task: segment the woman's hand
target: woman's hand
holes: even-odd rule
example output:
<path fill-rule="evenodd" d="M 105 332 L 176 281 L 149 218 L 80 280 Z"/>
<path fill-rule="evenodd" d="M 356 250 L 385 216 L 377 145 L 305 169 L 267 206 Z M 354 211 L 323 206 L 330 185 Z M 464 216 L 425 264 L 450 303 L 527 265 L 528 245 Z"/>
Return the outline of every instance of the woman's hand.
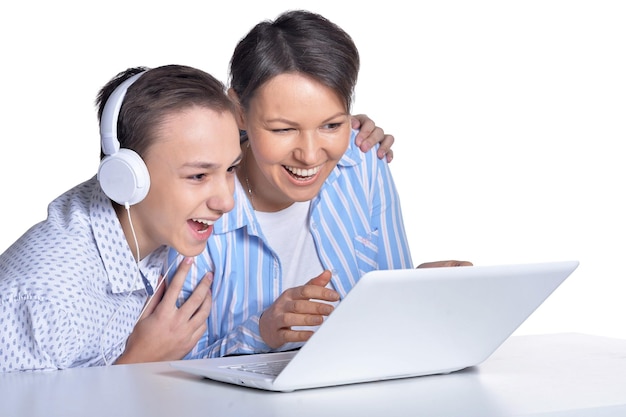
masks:
<path fill-rule="evenodd" d="M 442 261 L 428 262 L 420 264 L 417 268 L 425 268 L 446 267 L 452 267 L 469 266 L 473 266 L 472 262 L 467 261 L 448 260 Z"/>
<path fill-rule="evenodd" d="M 380 146 L 377 152 L 377 156 L 381 159 L 386 157 L 387 162 L 391 162 L 393 158 L 393 152 L 391 148 L 395 140 L 393 136 L 389 134 L 385 134 L 382 128 L 376 126 L 372 119 L 363 114 L 362 114 L 352 116 L 352 129 L 360 129 L 360 130 L 355 140 L 357 145 L 363 152 L 367 152 L 379 142 Z"/>
<path fill-rule="evenodd" d="M 306 342 L 314 332 L 305 330 L 292 330 L 292 326 L 317 326 L 323 323 L 324 317 L 329 315 L 333 310 L 333 306 L 321 301 L 334 302 L 339 300 L 339 294 L 335 291 L 326 287 L 330 280 L 332 274 L 326 270 L 322 274 L 310 280 L 307 284 L 284 291 L 276 301 L 262 314 L 259 324 L 260 334 L 266 344 L 274 349 L 279 347 L 289 342 Z"/>

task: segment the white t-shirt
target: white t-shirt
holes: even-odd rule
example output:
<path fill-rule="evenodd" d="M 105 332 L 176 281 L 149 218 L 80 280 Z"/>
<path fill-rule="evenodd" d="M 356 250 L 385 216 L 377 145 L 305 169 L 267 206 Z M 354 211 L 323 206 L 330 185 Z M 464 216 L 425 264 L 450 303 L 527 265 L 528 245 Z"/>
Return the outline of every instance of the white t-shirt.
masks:
<path fill-rule="evenodd" d="M 309 230 L 307 221 L 309 212 L 310 201 L 305 202 L 297 202 L 286 208 L 277 212 L 256 212 L 257 218 L 266 237 L 271 247 L 277 254 L 280 260 L 282 268 L 282 288 L 286 289 L 302 285 L 323 272 L 323 267 L 319 259 L 313 238 Z"/>
<path fill-rule="evenodd" d="M 305 202 L 297 202 L 286 208 L 277 212 L 255 212 L 261 228 L 271 247 L 277 254 L 280 260 L 282 268 L 282 285 L 283 291 L 289 288 L 304 285 L 311 279 L 319 275 L 324 269 L 319 259 L 313 238 L 308 227 L 310 201 Z M 292 326 L 293 330 L 315 330 L 320 326 Z M 332 283 L 328 283 L 327 287 L 333 289 Z M 338 303 L 328 303 L 334 305 Z"/>

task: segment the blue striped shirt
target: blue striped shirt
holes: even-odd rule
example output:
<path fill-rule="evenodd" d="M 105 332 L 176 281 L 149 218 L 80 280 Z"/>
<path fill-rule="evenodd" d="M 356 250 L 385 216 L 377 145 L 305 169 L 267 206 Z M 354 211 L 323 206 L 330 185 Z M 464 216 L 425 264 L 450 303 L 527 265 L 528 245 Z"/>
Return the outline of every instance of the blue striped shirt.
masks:
<path fill-rule="evenodd" d="M 363 153 L 354 143 L 355 131 L 350 146 L 317 195 L 311 202 L 309 226 L 322 266 L 332 272 L 332 285 L 343 298 L 363 274 L 371 270 L 413 268 L 402 216 L 399 198 L 387 162 L 379 159 L 374 151 Z M 207 271 L 213 271 L 214 277 L 212 287 L 213 303 L 208 322 L 208 330 L 186 358 L 215 357 L 227 355 L 266 352 L 272 350 L 261 339 L 259 331 L 259 319 L 263 311 L 269 307 L 286 288 L 282 288 L 281 261 L 269 245 L 260 227 L 252 207 L 241 184 L 236 181 L 235 194 L 235 207 L 215 223 L 213 233 L 204 252 L 199 255 L 184 285 L 179 302 L 187 298 Z M 183 258 L 171 249 L 168 261 L 179 263 Z M 281 350 L 292 348 L 297 345 L 287 344 Z"/>

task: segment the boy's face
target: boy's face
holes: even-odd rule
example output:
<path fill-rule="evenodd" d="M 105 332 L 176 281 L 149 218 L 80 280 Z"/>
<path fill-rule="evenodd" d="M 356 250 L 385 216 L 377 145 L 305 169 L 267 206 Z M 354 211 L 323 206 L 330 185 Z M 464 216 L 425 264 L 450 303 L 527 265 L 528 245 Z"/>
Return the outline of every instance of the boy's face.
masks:
<path fill-rule="evenodd" d="M 151 179 L 150 189 L 145 199 L 133 207 L 133 223 L 144 256 L 162 245 L 169 245 L 185 256 L 195 256 L 202 252 L 213 229 L 213 223 L 234 206 L 234 180 L 237 166 L 241 159 L 238 128 L 234 116 L 229 112 L 219 113 L 208 108 L 195 106 L 169 115 L 157 132 L 157 137 L 144 157 Z"/>

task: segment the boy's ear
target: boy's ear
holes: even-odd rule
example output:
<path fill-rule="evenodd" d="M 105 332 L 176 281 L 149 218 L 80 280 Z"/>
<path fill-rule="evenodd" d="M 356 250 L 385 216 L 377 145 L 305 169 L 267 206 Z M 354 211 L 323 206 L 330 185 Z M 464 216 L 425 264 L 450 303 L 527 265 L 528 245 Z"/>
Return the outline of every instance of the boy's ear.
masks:
<path fill-rule="evenodd" d="M 236 107 L 236 113 L 237 111 L 236 119 L 238 126 L 239 130 L 247 130 L 247 125 L 245 121 L 245 115 L 242 107 L 239 101 L 237 93 L 230 87 L 227 92 L 227 93 L 231 100 L 235 103 Z"/>

